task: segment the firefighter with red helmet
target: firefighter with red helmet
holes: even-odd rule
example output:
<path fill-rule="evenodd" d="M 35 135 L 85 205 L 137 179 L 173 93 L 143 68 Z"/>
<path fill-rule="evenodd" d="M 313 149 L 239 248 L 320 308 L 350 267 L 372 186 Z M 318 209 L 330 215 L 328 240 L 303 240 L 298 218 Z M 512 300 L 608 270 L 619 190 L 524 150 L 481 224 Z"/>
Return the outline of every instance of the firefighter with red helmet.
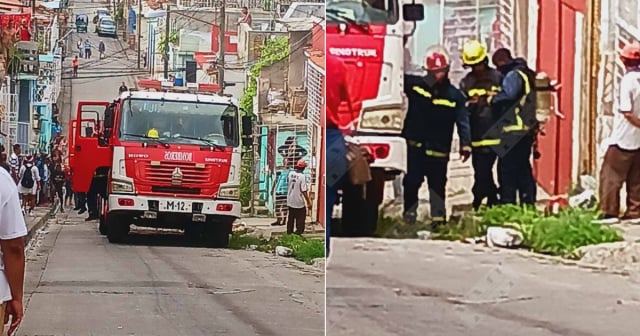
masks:
<path fill-rule="evenodd" d="M 429 197 L 431 209 L 431 226 L 435 229 L 446 221 L 445 195 L 449 157 L 453 138 L 454 125 L 456 126 L 460 140 L 460 155 L 465 162 L 471 154 L 469 116 L 465 104 L 465 98 L 461 92 L 451 84 L 448 76 L 449 70 L 449 60 L 443 48 L 437 47 L 432 50 L 428 50 L 425 62 L 426 75 L 405 74 L 404 90 L 408 100 L 408 109 L 402 134 L 407 143 L 407 172 L 404 179 L 404 220 L 409 223 L 415 223 L 417 218 L 418 192 L 426 176 L 429 189 Z"/>
<path fill-rule="evenodd" d="M 498 204 L 498 188 L 494 179 L 493 169 L 497 160 L 496 147 L 500 145 L 501 139 L 501 132 L 497 125 L 499 112 L 487 103 L 488 97 L 500 91 L 503 75 L 497 70 L 489 66 L 489 60 L 486 47 L 476 40 L 470 40 L 463 45 L 462 54 L 463 65 L 471 70 L 460 82 L 459 88 L 467 98 L 467 106 L 470 116 L 472 156 L 471 160 L 474 171 L 474 183 L 472 188 L 473 198 L 473 208 L 477 211 L 484 199 L 487 198 L 487 206 L 492 206 Z"/>

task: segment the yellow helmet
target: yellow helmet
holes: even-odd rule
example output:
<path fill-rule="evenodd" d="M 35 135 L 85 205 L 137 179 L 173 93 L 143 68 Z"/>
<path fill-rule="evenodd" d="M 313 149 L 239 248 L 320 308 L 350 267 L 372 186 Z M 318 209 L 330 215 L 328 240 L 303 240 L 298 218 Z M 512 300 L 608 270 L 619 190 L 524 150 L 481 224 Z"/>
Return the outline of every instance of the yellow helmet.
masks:
<path fill-rule="evenodd" d="M 148 130 L 147 135 L 148 138 L 159 138 L 159 133 L 157 129 L 153 128 L 152 128 Z"/>
<path fill-rule="evenodd" d="M 462 50 L 462 60 L 465 65 L 475 65 L 480 63 L 484 61 L 488 55 L 485 46 L 476 40 L 470 40 L 465 43 Z"/>

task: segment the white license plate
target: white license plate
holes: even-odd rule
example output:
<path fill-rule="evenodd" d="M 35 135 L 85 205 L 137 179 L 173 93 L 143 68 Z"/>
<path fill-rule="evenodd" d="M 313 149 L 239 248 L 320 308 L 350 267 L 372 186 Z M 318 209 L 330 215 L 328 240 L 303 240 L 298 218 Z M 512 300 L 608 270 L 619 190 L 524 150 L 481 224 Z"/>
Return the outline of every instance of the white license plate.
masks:
<path fill-rule="evenodd" d="M 177 212 L 190 213 L 192 210 L 192 203 L 187 201 L 179 200 L 172 200 L 168 201 L 159 201 L 159 210 L 162 212 Z"/>

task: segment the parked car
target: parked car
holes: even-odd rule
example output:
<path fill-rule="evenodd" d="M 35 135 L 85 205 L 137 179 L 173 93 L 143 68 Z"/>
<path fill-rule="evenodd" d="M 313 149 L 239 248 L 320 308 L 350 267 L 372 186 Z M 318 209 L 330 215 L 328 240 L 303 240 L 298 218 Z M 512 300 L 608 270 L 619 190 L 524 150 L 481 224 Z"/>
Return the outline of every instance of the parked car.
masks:
<path fill-rule="evenodd" d="M 115 37 L 117 36 L 116 29 L 116 25 L 114 19 L 109 16 L 104 16 L 100 18 L 96 27 L 96 32 L 99 36 L 106 35 Z"/>
<path fill-rule="evenodd" d="M 93 21 L 94 24 L 98 24 L 100 18 L 104 16 L 111 16 L 110 12 L 108 9 L 104 8 L 99 8 L 97 9 L 96 9 Z"/>

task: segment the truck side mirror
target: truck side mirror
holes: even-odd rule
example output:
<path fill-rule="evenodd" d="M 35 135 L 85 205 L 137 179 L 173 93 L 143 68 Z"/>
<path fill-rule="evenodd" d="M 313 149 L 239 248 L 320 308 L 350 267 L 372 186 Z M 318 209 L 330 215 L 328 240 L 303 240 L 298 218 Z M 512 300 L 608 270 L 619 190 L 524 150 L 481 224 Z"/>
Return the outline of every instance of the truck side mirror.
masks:
<path fill-rule="evenodd" d="M 424 20 L 425 17 L 424 8 L 423 4 L 413 3 L 411 4 L 404 4 L 403 7 L 403 17 L 405 21 L 420 21 Z"/>
<path fill-rule="evenodd" d="M 114 121 L 114 117 L 113 108 L 114 107 L 110 106 L 105 109 L 104 118 L 104 127 L 105 129 L 109 129 L 113 128 Z"/>
<path fill-rule="evenodd" d="M 250 136 L 253 134 L 253 130 L 252 117 L 250 116 L 242 116 L 242 135 L 245 136 Z"/>

